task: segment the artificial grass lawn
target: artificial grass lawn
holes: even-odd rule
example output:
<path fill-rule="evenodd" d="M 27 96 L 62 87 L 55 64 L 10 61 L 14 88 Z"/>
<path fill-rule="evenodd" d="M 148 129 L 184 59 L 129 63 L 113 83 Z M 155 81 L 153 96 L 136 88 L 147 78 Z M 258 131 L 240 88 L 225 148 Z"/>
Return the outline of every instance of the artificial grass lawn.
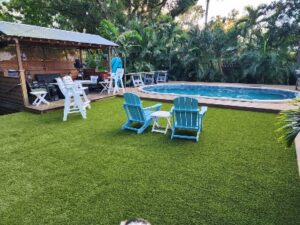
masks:
<path fill-rule="evenodd" d="M 199 144 L 188 140 L 170 140 L 169 135 L 154 134 L 147 130 L 144 134 L 138 135 L 130 131 L 123 131 L 119 128 L 125 120 L 125 114 L 121 107 L 123 99 L 118 98 L 104 100 L 94 103 L 85 121 L 78 115 L 71 115 L 67 122 L 62 122 L 62 110 L 42 115 L 20 113 L 0 117 L 0 224 L 7 225 L 13 224 L 17 225 L 26 224 L 31 225 L 54 224 L 90 225 L 94 224 L 117 225 L 126 218 L 139 217 L 147 219 L 154 225 L 243 224 L 300 224 L 300 180 L 297 171 L 295 150 L 286 148 L 276 140 L 276 115 L 272 114 L 209 108 L 204 123 L 204 131 L 201 135 Z M 171 104 L 163 104 L 164 109 L 171 109 Z"/>

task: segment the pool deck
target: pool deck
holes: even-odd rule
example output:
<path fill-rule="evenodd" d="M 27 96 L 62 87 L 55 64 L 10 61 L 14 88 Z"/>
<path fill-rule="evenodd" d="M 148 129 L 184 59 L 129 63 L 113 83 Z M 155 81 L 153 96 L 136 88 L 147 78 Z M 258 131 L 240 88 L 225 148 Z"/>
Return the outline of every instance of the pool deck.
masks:
<path fill-rule="evenodd" d="M 255 101 L 228 100 L 228 99 L 213 98 L 197 97 L 199 105 L 204 105 L 214 107 L 233 109 L 237 109 L 253 111 L 278 113 L 283 110 L 296 109 L 297 107 L 286 101 L 278 102 L 271 102 L 265 101 L 261 102 Z M 213 83 L 195 82 L 169 82 L 166 84 L 183 84 L 181 83 L 196 85 L 194 84 L 211 85 L 221 86 L 238 87 L 245 87 L 268 88 L 273 88 L 278 89 L 295 91 L 295 86 L 283 85 L 267 85 L 253 84 L 221 83 L 217 83 L 211 82 Z M 126 92 L 130 92 L 135 93 L 143 99 L 159 101 L 164 102 L 172 102 L 176 95 L 160 94 L 147 93 L 143 92 L 137 88 L 126 88 Z M 122 97 L 122 93 L 118 95 Z"/>

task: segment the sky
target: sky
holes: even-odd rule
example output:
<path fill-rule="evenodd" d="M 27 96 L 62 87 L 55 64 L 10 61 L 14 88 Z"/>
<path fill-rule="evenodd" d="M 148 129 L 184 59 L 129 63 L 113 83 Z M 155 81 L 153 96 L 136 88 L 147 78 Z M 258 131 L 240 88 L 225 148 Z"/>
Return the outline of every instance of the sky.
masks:
<path fill-rule="evenodd" d="M 240 13 L 240 15 L 242 15 L 244 11 L 244 7 L 249 5 L 255 7 L 256 7 L 261 4 L 268 4 L 272 2 L 272 0 L 210 0 L 209 11 L 209 18 L 214 17 L 218 15 L 222 16 L 226 16 L 230 13 L 232 9 L 237 9 Z M 206 4 L 206 0 L 199 0 L 198 4 L 201 4 L 204 8 L 205 9 Z"/>

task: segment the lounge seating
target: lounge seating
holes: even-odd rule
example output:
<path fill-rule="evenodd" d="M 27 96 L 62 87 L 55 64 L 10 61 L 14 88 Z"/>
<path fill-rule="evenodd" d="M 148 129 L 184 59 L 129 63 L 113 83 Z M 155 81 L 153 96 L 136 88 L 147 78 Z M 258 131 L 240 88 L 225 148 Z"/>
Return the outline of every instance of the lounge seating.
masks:
<path fill-rule="evenodd" d="M 124 109 L 127 115 L 128 119 L 124 125 L 123 124 L 122 129 L 127 129 L 135 131 L 139 134 L 143 132 L 149 125 L 151 125 L 152 120 L 151 113 L 156 112 L 154 111 L 159 111 L 161 107 L 161 104 L 157 104 L 150 107 L 144 108 L 142 107 L 142 103 L 139 96 L 136 95 L 132 93 L 125 93 L 124 96 L 125 102 L 123 106 Z M 136 125 L 141 125 L 137 128 Z"/>
<path fill-rule="evenodd" d="M 48 94 L 47 98 L 52 101 L 58 100 L 61 93 L 60 94 L 58 90 L 54 83 L 56 78 L 61 77 L 61 75 L 59 74 L 36 74 L 35 77 L 36 82 L 37 82 L 39 87 L 44 88 L 45 88 L 48 93 Z"/>
<path fill-rule="evenodd" d="M 171 139 L 176 138 L 190 139 L 195 140 L 198 142 L 199 138 L 199 135 L 202 130 L 203 124 L 202 125 L 203 120 L 203 116 L 204 116 L 207 110 L 207 107 L 203 106 L 200 111 L 198 107 L 198 102 L 196 99 L 188 97 L 177 97 L 174 101 L 174 105 L 171 111 L 173 121 L 172 128 L 172 132 Z M 184 131 L 191 132 L 191 135 L 185 134 L 180 134 Z M 179 130 L 180 133 L 178 133 Z M 195 135 L 192 134 L 195 133 Z"/>
<path fill-rule="evenodd" d="M 45 86 L 40 86 L 36 80 L 35 82 L 29 74 L 26 78 L 26 82 L 28 91 L 29 94 L 30 92 L 29 98 L 31 103 L 33 104 L 34 102 L 36 105 L 36 99 L 35 95 L 31 94 L 32 93 L 42 92 L 46 92 L 47 94 L 43 97 L 46 98 L 48 97 L 47 87 L 46 89 Z"/>

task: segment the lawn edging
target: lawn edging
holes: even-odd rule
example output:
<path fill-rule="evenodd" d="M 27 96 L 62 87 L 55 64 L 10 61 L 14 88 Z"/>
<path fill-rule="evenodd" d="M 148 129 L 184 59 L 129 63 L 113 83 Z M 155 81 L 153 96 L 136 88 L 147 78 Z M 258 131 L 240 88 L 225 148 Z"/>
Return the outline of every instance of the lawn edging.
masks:
<path fill-rule="evenodd" d="M 298 134 L 295 140 L 295 145 L 297 160 L 298 165 L 299 177 L 300 175 L 300 134 Z"/>

